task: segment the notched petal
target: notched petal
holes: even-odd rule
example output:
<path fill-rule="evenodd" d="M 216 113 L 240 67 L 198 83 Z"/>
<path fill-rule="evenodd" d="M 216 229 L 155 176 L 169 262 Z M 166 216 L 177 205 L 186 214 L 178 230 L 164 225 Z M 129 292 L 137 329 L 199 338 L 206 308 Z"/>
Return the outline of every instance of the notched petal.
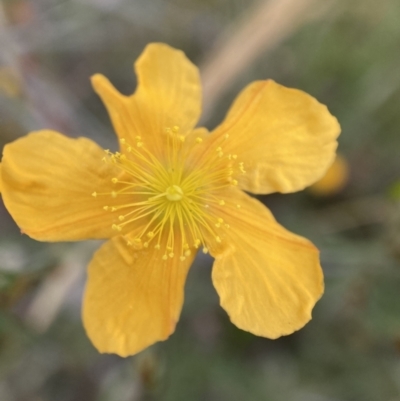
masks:
<path fill-rule="evenodd" d="M 201 89 L 198 69 L 187 59 L 184 53 L 164 44 L 154 43 L 147 46 L 135 64 L 138 82 L 137 89 L 133 95 L 125 96 L 118 92 L 108 79 L 98 73 L 92 77 L 92 83 L 95 90 L 101 98 L 107 109 L 118 137 L 125 139 L 133 144 L 139 135 L 147 148 L 151 150 L 161 158 L 165 144 L 165 128 L 179 127 L 180 135 L 186 135 L 193 129 L 199 118 L 201 111 Z"/>
<path fill-rule="evenodd" d="M 133 95 L 129 96 L 125 96 L 118 91 L 106 77 L 100 74 L 96 74 L 90 78 L 95 91 L 100 97 L 106 107 L 116 133 L 119 139 L 123 138 L 132 143 L 135 143 L 135 137 L 142 134 L 142 125 L 140 119 L 140 112 L 134 99 L 133 100 Z"/>

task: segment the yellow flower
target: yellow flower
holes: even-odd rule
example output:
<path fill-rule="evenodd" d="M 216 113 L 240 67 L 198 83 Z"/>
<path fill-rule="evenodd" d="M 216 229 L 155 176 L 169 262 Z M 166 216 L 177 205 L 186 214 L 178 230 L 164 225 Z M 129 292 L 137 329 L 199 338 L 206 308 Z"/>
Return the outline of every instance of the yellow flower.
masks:
<path fill-rule="evenodd" d="M 349 179 L 349 168 L 348 163 L 344 157 L 338 154 L 332 165 L 329 168 L 324 176 L 319 180 L 309 187 L 310 192 L 316 196 L 321 196 L 321 197 L 334 195 L 340 192 L 346 185 Z"/>
<path fill-rule="evenodd" d="M 210 134 L 203 128 L 194 128 L 200 115 L 201 101 L 199 72 L 181 52 L 163 44 L 149 44 L 135 65 L 139 84 L 132 96 L 121 95 L 104 76 L 96 75 L 92 78 L 93 87 L 106 105 L 120 143 L 120 151 L 115 153 L 103 150 L 88 138 L 71 139 L 53 131 L 35 132 L 6 146 L 3 155 L 1 177 L 4 203 L 23 232 L 35 239 L 45 241 L 64 241 L 100 238 L 110 238 L 95 254 L 90 264 L 83 308 L 83 320 L 87 334 L 100 352 L 116 353 L 122 356 L 132 355 L 157 341 L 166 339 L 174 330 L 182 308 L 186 275 L 198 249 L 211 254 L 215 259 L 212 275 L 213 283 L 232 322 L 242 329 L 264 337 L 275 338 L 297 331 L 311 319 L 311 310 L 323 292 L 323 280 L 318 251 L 309 241 L 284 229 L 263 204 L 246 194 L 243 190 L 259 194 L 298 191 L 318 180 L 334 160 L 339 124 L 324 106 L 302 91 L 283 87 L 272 81 L 255 81 L 239 95 L 222 124 Z"/>

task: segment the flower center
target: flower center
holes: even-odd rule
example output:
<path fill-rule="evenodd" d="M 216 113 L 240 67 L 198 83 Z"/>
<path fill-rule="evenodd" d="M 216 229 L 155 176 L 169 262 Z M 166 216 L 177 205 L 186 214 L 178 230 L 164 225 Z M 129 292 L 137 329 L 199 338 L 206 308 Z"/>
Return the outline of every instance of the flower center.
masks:
<path fill-rule="evenodd" d="M 173 185 L 169 187 L 168 187 L 166 191 L 166 196 L 168 200 L 173 201 L 178 201 L 182 199 L 184 195 L 182 189 L 177 185 Z"/>
<path fill-rule="evenodd" d="M 139 249 L 151 246 L 163 252 L 163 259 L 173 258 L 178 251 L 181 261 L 190 255 L 193 249 L 202 246 L 204 254 L 208 252 L 207 241 L 222 242 L 223 230 L 230 227 L 216 213 L 215 205 L 222 206 L 226 204 L 220 195 L 226 187 L 238 185 L 233 177 L 234 173 L 245 173 L 243 163 L 238 163 L 236 155 L 224 154 L 222 146 L 228 135 L 223 137 L 214 149 L 202 149 L 204 155 L 196 161 L 192 157 L 196 147 L 201 145 L 203 139 L 199 137 L 187 144 L 185 138 L 179 134 L 179 127 L 166 130 L 166 142 L 165 151 L 161 158 L 154 155 L 138 135 L 134 145 L 121 138 L 122 151 L 114 153 L 106 151 L 107 155 L 103 160 L 119 167 L 121 172 L 117 177 L 109 177 L 116 188 L 112 191 L 103 193 L 93 192 L 93 196 L 104 196 L 109 199 L 109 204 L 104 206 L 104 210 L 116 214 L 112 228 L 125 238 L 127 245 Z"/>

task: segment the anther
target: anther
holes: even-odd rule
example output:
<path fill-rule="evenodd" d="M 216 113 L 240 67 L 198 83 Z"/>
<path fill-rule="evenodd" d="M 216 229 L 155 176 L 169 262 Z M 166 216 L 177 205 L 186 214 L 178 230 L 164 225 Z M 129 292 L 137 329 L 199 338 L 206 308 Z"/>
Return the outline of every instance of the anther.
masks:
<path fill-rule="evenodd" d="M 163 260 L 167 260 L 168 258 L 168 257 L 165 253 L 162 257 Z"/>
<path fill-rule="evenodd" d="M 238 181 L 234 179 L 231 181 L 231 184 L 235 186 L 238 185 Z"/>
<path fill-rule="evenodd" d="M 221 227 L 222 222 L 223 224 L 223 220 L 222 218 L 218 218 L 217 221 L 218 222 L 214 225 L 218 228 Z"/>
<path fill-rule="evenodd" d="M 147 235 L 149 238 L 153 238 L 154 236 L 154 232 L 151 232 L 151 231 L 147 233 Z"/>
<path fill-rule="evenodd" d="M 204 247 L 203 246 L 202 252 L 205 254 L 209 253 L 208 252 L 208 248 Z"/>
<path fill-rule="evenodd" d="M 103 210 L 108 211 L 109 209 L 109 207 L 108 206 L 104 206 L 103 209 Z"/>
<path fill-rule="evenodd" d="M 172 129 L 173 132 L 175 133 L 179 132 L 179 126 L 173 126 Z"/>
<path fill-rule="evenodd" d="M 229 134 L 225 134 L 224 137 L 225 140 L 229 138 Z"/>
<path fill-rule="evenodd" d="M 216 236 L 215 239 L 218 243 L 221 243 L 221 238 L 218 236 Z"/>
<path fill-rule="evenodd" d="M 202 144 L 203 139 L 199 137 L 196 138 L 196 143 L 200 144 L 201 142 Z"/>
<path fill-rule="evenodd" d="M 218 204 L 222 206 L 225 205 L 225 201 L 223 200 L 221 200 L 217 203 L 220 203 Z"/>
<path fill-rule="evenodd" d="M 172 252 L 171 252 L 167 255 L 171 258 L 175 257 L 174 256 L 174 253 Z"/>
<path fill-rule="evenodd" d="M 97 192 L 93 192 L 92 195 L 93 197 L 97 197 Z"/>
<path fill-rule="evenodd" d="M 144 242 L 143 246 L 144 248 L 148 248 L 149 244 L 148 242 Z"/>
<path fill-rule="evenodd" d="M 116 184 L 118 181 L 119 180 L 115 177 L 111 179 L 112 183 Z"/>
<path fill-rule="evenodd" d="M 125 216 L 121 215 L 117 218 L 121 221 L 123 221 L 125 218 Z"/>
<path fill-rule="evenodd" d="M 133 245 L 138 248 L 140 247 L 142 242 L 140 238 L 135 238 L 133 241 Z"/>
<path fill-rule="evenodd" d="M 117 193 L 114 191 L 112 191 L 111 194 L 112 197 L 115 198 L 117 197 Z"/>
<path fill-rule="evenodd" d="M 191 255 L 191 251 L 190 250 L 186 250 L 184 254 L 184 255 L 188 257 L 189 256 Z"/>
<path fill-rule="evenodd" d="M 122 229 L 119 225 L 113 224 L 112 227 L 113 230 L 117 231 L 121 231 Z"/>
<path fill-rule="evenodd" d="M 180 256 L 180 260 L 183 261 L 187 258 L 184 256 Z"/>
<path fill-rule="evenodd" d="M 241 205 L 239 204 L 236 205 L 237 208 L 241 208 Z"/>
<path fill-rule="evenodd" d="M 153 247 L 157 250 L 160 250 L 160 244 L 157 244 Z"/>

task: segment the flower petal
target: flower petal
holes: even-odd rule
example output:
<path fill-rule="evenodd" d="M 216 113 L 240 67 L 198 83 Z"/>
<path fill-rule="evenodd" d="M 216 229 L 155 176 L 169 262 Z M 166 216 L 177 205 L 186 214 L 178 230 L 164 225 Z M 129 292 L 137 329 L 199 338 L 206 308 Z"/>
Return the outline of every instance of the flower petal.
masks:
<path fill-rule="evenodd" d="M 46 241 L 64 241 L 94 238 L 107 238 L 116 233 L 110 230 L 116 216 L 103 210 L 103 206 L 113 204 L 112 197 L 92 197 L 93 192 L 110 192 L 114 189 L 111 180 L 119 171 L 112 164 L 101 162 L 105 152 L 91 140 L 84 138 L 72 139 L 53 131 L 45 130 L 32 133 L 5 146 L 2 161 L 2 187 L 4 203 L 16 222 L 23 232 L 35 239 Z"/>
<path fill-rule="evenodd" d="M 117 237 L 103 245 L 96 253 L 89 267 L 89 275 L 84 297 L 83 316 L 84 325 L 88 335 L 97 349 L 103 353 L 114 353 L 125 357 L 139 352 L 157 341 L 165 340 L 174 331 L 182 308 L 184 295 L 184 285 L 188 270 L 192 262 L 194 255 L 182 262 L 178 257 L 163 260 L 161 251 L 150 247 L 145 250 L 135 251 L 126 247 L 122 239 Z"/>
<path fill-rule="evenodd" d="M 283 335 L 290 334 L 304 326 L 311 318 L 311 310 L 323 292 L 323 275 L 320 267 L 318 251 L 311 242 L 286 230 L 275 221 L 269 210 L 258 201 L 238 190 L 234 190 L 226 200 L 225 206 L 213 208 L 229 227 L 226 231 L 220 248 L 211 247 L 211 252 L 215 259 L 212 276 L 214 285 L 220 297 L 221 306 L 227 311 L 232 322 L 240 328 L 258 335 L 274 339 Z M 239 203 L 240 209 L 236 208 Z"/>
<path fill-rule="evenodd" d="M 118 136 L 134 143 L 136 136 L 141 136 L 147 147 L 152 141 L 155 148 L 162 146 L 162 137 L 167 127 L 179 126 L 181 134 L 185 135 L 194 127 L 198 120 L 201 112 L 201 89 L 198 69 L 187 59 L 183 52 L 161 43 L 154 43 L 147 46 L 135 64 L 135 68 L 138 79 L 138 86 L 135 94 L 128 96 L 121 95 L 104 76 L 97 74 L 92 77 L 92 83 L 95 90 L 102 99 L 107 108 Z"/>
<path fill-rule="evenodd" d="M 240 184 L 243 189 L 254 193 L 265 194 L 275 192 L 285 193 L 298 191 L 310 185 L 321 178 L 334 159 L 337 145 L 336 139 L 340 132 L 340 127 L 336 119 L 329 112 L 326 107 L 309 95 L 299 90 L 284 87 L 270 80 L 255 82 L 249 85 L 237 98 L 224 121 L 215 131 L 213 135 L 215 140 L 222 135 L 229 134 L 229 139 L 224 144 L 224 152 L 237 154 L 247 173 L 240 177 Z"/>
<path fill-rule="evenodd" d="M 0 162 L 0 195 L 2 191 L 2 172 L 1 174 L 2 170 L 2 165 Z"/>
<path fill-rule="evenodd" d="M 186 57 L 183 52 L 161 43 L 154 43 L 147 46 L 135 64 L 135 68 L 138 78 L 138 86 L 135 97 L 140 105 L 147 110 L 152 133 L 161 130 L 166 127 L 179 126 L 183 134 L 188 133 L 196 125 L 201 113 L 201 87 L 199 71 Z"/>

